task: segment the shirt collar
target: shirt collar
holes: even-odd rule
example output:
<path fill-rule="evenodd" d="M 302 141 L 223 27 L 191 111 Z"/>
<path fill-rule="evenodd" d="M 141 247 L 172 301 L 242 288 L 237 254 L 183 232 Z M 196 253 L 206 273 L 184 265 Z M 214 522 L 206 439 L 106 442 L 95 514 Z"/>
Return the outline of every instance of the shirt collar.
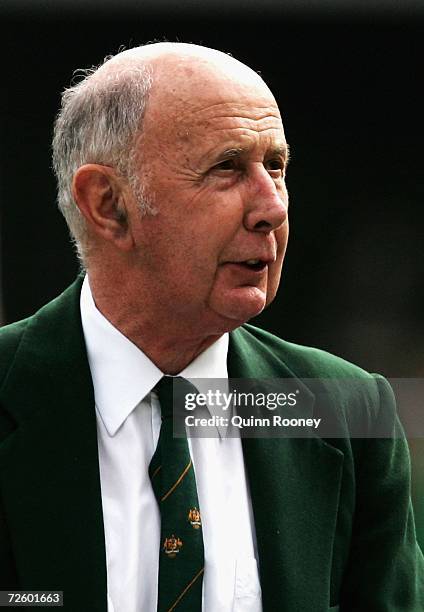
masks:
<path fill-rule="evenodd" d="M 97 308 L 91 293 L 87 275 L 82 286 L 80 302 L 82 325 L 93 383 L 96 407 L 110 436 L 114 436 L 131 412 L 151 391 L 163 376 L 161 371 L 141 350 L 108 321 Z M 182 371 L 180 375 L 188 379 L 203 378 L 228 378 L 227 364 L 228 342 L 228 334 L 224 334 Z"/>

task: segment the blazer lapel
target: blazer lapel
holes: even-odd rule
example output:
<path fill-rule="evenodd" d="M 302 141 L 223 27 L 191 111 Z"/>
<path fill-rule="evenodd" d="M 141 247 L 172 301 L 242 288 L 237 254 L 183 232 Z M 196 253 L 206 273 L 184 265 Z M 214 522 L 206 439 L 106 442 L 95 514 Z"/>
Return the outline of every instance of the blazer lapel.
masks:
<path fill-rule="evenodd" d="M 332 552 L 336 523 L 344 453 L 314 435 L 307 438 L 261 439 L 255 438 L 242 440 L 245 461 L 253 507 L 258 549 L 264 611 L 281 610 L 301 610 L 305 612 L 317 612 L 328 609 L 332 560 Z M 294 374 L 279 357 L 245 329 L 240 328 L 231 334 L 228 364 L 229 378 L 296 378 Z M 313 398 L 309 409 L 313 411 Z"/>
<path fill-rule="evenodd" d="M 86 608 L 98 612 L 105 612 L 107 608 L 106 565 L 93 389 L 82 333 L 79 310 L 80 278 L 69 290 L 30 319 L 2 392 L 3 405 L 16 423 L 16 428 L 0 446 L 0 475 L 4 497 L 4 505 L 16 559 L 21 589 L 64 590 L 64 604 L 73 610 Z"/>

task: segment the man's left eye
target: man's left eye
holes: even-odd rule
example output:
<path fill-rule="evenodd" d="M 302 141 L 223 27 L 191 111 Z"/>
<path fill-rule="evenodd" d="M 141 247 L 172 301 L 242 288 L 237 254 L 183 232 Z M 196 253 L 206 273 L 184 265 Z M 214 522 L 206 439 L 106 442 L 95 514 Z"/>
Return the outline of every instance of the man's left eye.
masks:
<path fill-rule="evenodd" d="M 265 166 L 268 171 L 281 171 L 282 174 L 284 171 L 284 164 L 282 160 L 278 159 L 273 159 L 266 162 L 265 161 Z"/>

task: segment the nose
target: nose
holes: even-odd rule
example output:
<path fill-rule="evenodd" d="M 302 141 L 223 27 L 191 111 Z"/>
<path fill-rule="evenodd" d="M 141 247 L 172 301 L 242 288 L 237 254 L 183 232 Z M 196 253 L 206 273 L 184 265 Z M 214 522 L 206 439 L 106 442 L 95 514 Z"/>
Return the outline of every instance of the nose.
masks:
<path fill-rule="evenodd" d="M 278 185 L 265 168 L 261 165 L 252 172 L 248 185 L 248 192 L 246 195 L 246 211 L 244 219 L 244 224 L 247 230 L 269 233 L 279 227 L 287 220 L 288 212 L 288 195 L 283 179 L 279 179 Z"/>

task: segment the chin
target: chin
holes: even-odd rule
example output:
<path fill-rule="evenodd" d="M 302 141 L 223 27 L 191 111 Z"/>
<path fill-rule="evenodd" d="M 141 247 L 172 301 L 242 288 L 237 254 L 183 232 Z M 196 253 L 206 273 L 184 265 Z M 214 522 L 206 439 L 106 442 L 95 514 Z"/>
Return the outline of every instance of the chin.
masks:
<path fill-rule="evenodd" d="M 227 331 L 232 330 L 260 314 L 267 305 L 267 292 L 260 288 L 256 287 L 239 287 L 233 288 L 228 291 L 215 292 L 211 297 L 209 304 L 211 309 L 229 329 Z"/>
<path fill-rule="evenodd" d="M 220 312 L 221 316 L 225 318 L 228 324 L 231 325 L 231 329 L 234 329 L 247 322 L 251 319 L 259 315 L 263 311 L 266 306 L 264 299 L 259 303 L 232 305 L 231 309 L 228 306 Z"/>

